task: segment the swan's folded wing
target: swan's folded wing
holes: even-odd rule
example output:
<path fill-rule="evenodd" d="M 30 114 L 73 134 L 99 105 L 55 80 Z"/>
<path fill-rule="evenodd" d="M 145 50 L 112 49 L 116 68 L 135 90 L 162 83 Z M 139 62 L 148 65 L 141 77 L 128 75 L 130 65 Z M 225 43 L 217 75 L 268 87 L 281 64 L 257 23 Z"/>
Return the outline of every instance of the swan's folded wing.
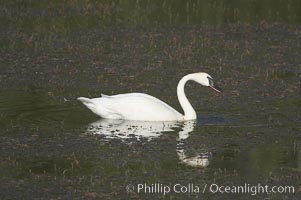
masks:
<path fill-rule="evenodd" d="M 125 119 L 132 120 L 142 120 L 146 121 L 150 120 L 153 121 L 158 120 L 162 121 L 167 120 L 182 120 L 182 115 L 165 103 L 158 99 L 149 95 L 137 93 L 133 93 L 131 94 L 124 94 L 98 98 L 99 104 L 108 109 L 113 113 L 117 114 L 124 117 Z"/>

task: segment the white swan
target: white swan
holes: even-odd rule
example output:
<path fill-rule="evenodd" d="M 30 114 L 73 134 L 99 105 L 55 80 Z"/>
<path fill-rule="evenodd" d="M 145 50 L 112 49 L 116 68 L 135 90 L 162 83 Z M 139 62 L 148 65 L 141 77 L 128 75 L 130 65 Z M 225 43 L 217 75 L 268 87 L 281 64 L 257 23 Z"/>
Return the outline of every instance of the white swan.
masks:
<path fill-rule="evenodd" d="M 84 105 L 97 115 L 103 118 L 114 119 L 120 119 L 140 121 L 179 121 L 194 120 L 197 116 L 195 111 L 188 100 L 186 96 L 184 91 L 184 87 L 187 81 L 191 80 L 196 82 L 204 86 L 208 86 L 215 91 L 220 93 L 223 91 L 213 83 L 213 79 L 209 74 L 200 72 L 186 75 L 179 82 L 177 88 L 177 94 L 179 102 L 185 114 L 183 115 L 164 102 L 152 96 L 146 94 L 140 93 L 134 93 L 120 94 L 111 96 L 103 95 L 102 93 L 101 97 L 91 99 L 83 97 L 78 98 Z"/>

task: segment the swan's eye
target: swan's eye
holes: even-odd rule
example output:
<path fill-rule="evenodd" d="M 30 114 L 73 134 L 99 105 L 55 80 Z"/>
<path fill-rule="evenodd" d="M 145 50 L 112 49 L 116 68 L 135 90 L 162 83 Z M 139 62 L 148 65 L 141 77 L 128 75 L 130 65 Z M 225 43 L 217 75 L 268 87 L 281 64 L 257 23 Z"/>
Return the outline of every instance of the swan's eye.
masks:
<path fill-rule="evenodd" d="M 214 83 L 212 78 L 211 77 L 207 77 L 209 81 L 209 84 L 210 86 L 214 86 Z"/>

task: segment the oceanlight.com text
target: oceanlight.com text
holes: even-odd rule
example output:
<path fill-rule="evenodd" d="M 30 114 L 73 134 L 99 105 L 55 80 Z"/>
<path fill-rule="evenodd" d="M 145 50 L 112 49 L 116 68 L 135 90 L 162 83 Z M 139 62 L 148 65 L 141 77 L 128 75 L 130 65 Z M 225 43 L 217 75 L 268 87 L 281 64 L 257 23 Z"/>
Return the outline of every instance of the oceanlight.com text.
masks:
<path fill-rule="evenodd" d="M 129 184 L 125 187 L 127 192 L 132 192 L 140 194 L 144 193 L 145 194 L 160 194 L 167 195 L 171 193 L 180 193 L 184 194 L 195 193 L 195 194 L 200 193 L 224 194 L 247 194 L 253 196 L 259 194 L 270 194 L 274 193 L 287 194 L 294 194 L 295 190 L 294 186 L 281 185 L 273 186 L 266 185 L 262 184 L 256 184 L 254 185 L 246 183 L 239 185 L 223 185 L 214 183 L 210 184 L 197 185 L 192 183 L 186 184 L 174 183 L 176 184 L 169 184 L 155 183 L 151 184 L 143 183 L 137 184 Z"/>

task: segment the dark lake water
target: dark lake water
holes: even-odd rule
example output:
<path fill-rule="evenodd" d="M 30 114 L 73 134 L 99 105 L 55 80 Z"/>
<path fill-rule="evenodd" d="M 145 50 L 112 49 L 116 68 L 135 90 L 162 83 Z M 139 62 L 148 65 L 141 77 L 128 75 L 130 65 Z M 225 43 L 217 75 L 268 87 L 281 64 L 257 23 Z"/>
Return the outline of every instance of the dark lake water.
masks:
<path fill-rule="evenodd" d="M 1 3 L 0 78 L 0 176 L 1 180 L 0 199 L 265 199 L 301 199 L 301 193 L 301 43 L 301 4 L 297 1 L 280 1 L 206 1 L 77 1 L 71 2 L 49 1 L 5 1 Z M 187 84 L 185 91 L 198 115 L 198 120 L 186 122 L 140 122 L 100 119 L 75 99 L 80 96 L 97 97 L 102 93 L 110 95 L 132 92 L 141 92 L 155 96 L 182 112 L 176 96 L 176 85 L 184 75 L 195 72 L 208 72 L 225 92 L 221 96 L 192 82 Z M 268 192 L 258 191 L 258 186 L 268 186 Z M 243 187 L 245 192 L 235 192 L 233 188 Z M 232 191 L 224 191 L 227 185 Z M 276 192 L 271 192 L 273 186 Z"/>

